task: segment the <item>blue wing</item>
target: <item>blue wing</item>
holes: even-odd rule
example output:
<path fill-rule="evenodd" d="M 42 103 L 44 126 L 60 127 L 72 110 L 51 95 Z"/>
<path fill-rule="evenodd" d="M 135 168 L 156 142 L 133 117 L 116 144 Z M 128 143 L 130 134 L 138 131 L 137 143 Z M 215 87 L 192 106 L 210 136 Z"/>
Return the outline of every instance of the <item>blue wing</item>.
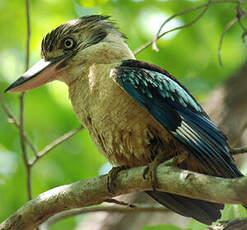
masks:
<path fill-rule="evenodd" d="M 135 60 L 127 60 L 114 69 L 113 78 L 134 100 L 144 108 L 167 130 L 183 145 L 185 149 L 196 157 L 202 164 L 208 168 L 209 172 L 224 177 L 237 177 L 242 175 L 236 167 L 232 157 L 229 152 L 229 147 L 225 136 L 212 122 L 202 108 L 188 91 L 173 77 L 167 72 L 159 67 Z"/>

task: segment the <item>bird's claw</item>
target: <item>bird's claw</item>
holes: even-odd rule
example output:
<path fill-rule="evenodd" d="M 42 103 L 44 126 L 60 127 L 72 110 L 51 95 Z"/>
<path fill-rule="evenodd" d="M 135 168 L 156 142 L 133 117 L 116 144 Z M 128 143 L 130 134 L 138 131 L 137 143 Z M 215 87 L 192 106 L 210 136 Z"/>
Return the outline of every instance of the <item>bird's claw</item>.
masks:
<path fill-rule="evenodd" d="M 114 187 L 116 187 L 115 181 L 119 172 L 127 168 L 125 167 L 127 166 L 116 166 L 118 167 L 114 167 L 108 172 L 107 179 L 107 189 L 110 193 L 115 194 Z"/>
<path fill-rule="evenodd" d="M 149 164 L 144 170 L 143 174 L 143 178 L 149 180 L 151 184 L 153 190 L 155 191 L 158 184 L 157 179 L 156 173 L 156 169 L 158 165 L 155 165 L 153 160 L 153 162 L 149 163 Z"/>
<path fill-rule="evenodd" d="M 158 182 L 156 172 L 156 170 L 160 163 L 164 162 L 165 159 L 164 154 L 158 154 L 152 162 L 148 164 L 148 165 L 144 170 L 143 174 L 143 178 L 149 180 L 151 184 L 153 190 L 155 191 L 158 186 Z"/>

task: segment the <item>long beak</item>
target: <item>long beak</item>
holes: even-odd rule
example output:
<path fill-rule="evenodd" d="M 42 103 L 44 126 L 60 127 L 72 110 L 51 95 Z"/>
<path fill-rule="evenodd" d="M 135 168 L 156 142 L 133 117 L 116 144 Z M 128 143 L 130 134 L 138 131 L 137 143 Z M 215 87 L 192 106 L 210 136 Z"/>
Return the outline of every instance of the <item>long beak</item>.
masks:
<path fill-rule="evenodd" d="M 42 59 L 39 61 L 27 71 L 19 78 L 6 89 L 5 92 L 21 92 L 36 88 L 42 85 L 55 79 L 57 76 L 61 71 L 66 64 L 66 59 L 65 55 L 63 55 L 58 57 L 48 60 L 50 61 L 44 61 L 46 60 Z"/>

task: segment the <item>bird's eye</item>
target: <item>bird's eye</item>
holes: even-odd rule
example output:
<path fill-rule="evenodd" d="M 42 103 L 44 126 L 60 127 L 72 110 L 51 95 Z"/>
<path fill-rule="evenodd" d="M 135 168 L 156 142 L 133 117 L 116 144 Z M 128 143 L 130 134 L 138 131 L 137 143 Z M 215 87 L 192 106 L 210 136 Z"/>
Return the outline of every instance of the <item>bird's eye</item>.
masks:
<path fill-rule="evenodd" d="M 66 38 L 65 40 L 64 38 L 63 44 L 64 48 L 68 50 L 69 49 L 71 49 L 75 47 L 75 41 L 71 38 Z"/>

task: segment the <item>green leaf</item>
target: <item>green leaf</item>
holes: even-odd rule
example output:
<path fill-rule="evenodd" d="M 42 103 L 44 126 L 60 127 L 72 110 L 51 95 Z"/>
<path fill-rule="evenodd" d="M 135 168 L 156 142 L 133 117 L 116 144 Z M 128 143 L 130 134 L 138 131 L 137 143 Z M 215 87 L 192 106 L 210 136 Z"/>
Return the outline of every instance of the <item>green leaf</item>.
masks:
<path fill-rule="evenodd" d="M 207 227 L 207 225 L 201 223 L 195 220 L 191 220 L 188 225 L 186 229 L 187 230 L 205 230 Z"/>
<path fill-rule="evenodd" d="M 167 224 L 169 225 L 164 225 L 148 226 L 144 226 L 143 225 L 142 230 L 182 230 L 181 228 L 173 225 L 171 225 Z"/>
<path fill-rule="evenodd" d="M 102 5 L 108 2 L 108 0 L 85 0 L 87 1 L 83 0 L 80 0 L 79 3 L 81 5 L 86 8 L 90 8 L 95 7 L 99 5 Z"/>
<path fill-rule="evenodd" d="M 246 217 L 247 212 L 246 210 L 243 206 L 239 205 L 225 205 L 225 208 L 223 212 L 222 211 L 222 216 L 221 220 L 233 220 L 231 219 Z"/>

